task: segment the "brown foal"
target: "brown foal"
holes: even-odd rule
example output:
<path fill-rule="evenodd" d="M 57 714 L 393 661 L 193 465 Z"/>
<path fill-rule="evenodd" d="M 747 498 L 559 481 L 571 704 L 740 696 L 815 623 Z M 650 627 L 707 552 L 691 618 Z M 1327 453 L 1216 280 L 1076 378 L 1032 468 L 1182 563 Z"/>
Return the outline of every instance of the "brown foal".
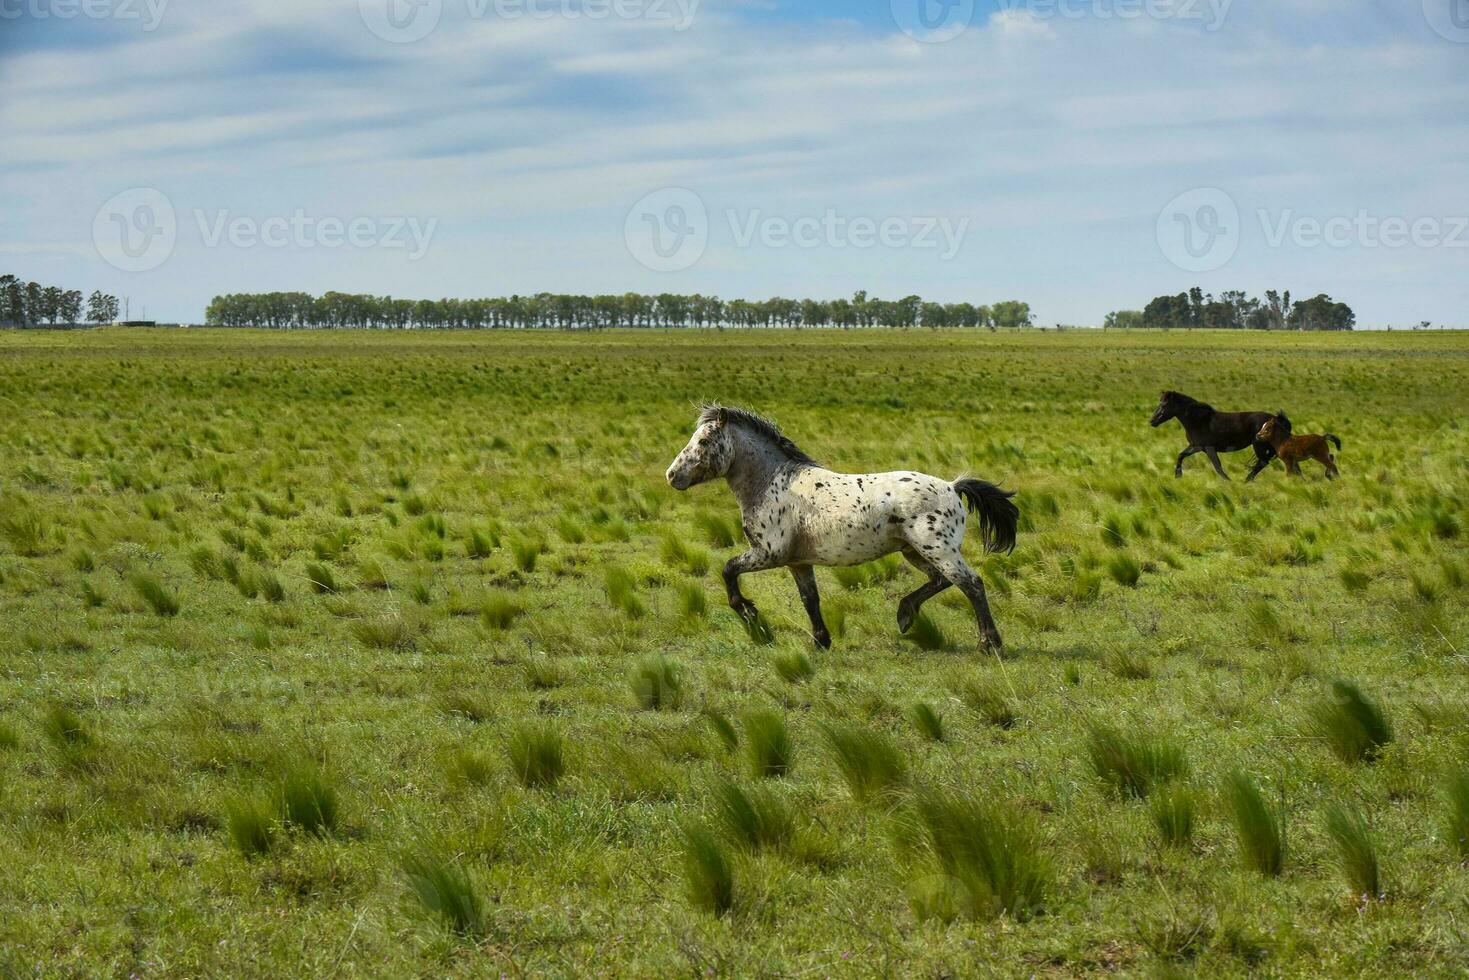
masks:
<path fill-rule="evenodd" d="M 1285 465 L 1287 474 L 1301 476 L 1299 463 L 1306 458 L 1315 459 L 1324 465 L 1327 479 L 1334 479 L 1339 473 L 1334 457 L 1328 446 L 1328 442 L 1334 443 L 1338 451 L 1342 448 L 1340 439 L 1333 434 L 1316 435 L 1312 434 L 1292 435 L 1291 424 L 1285 413 L 1281 412 L 1267 421 L 1259 431 L 1258 438 L 1270 444 Z"/>

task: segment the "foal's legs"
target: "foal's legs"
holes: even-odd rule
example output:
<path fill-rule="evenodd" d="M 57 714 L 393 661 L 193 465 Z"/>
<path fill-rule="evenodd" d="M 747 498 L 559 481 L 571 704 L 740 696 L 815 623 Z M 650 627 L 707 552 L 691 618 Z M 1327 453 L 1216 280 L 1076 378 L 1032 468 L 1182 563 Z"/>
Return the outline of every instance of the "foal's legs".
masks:
<path fill-rule="evenodd" d="M 1230 479 L 1222 467 L 1217 451 L 1212 448 L 1206 448 L 1204 451 L 1216 472 L 1226 480 Z"/>
<path fill-rule="evenodd" d="M 753 622 L 758 614 L 755 605 L 743 596 L 739 587 L 738 579 L 742 574 L 764 570 L 775 567 L 778 563 L 766 552 L 759 550 L 750 550 L 729 560 L 724 567 L 723 574 L 729 605 L 745 622 Z"/>
<path fill-rule="evenodd" d="M 794 578 L 804 606 L 811 622 L 814 642 L 822 649 L 830 649 L 831 639 L 821 613 L 816 579 L 812 567 L 808 565 L 791 565 L 790 570 Z"/>
<path fill-rule="evenodd" d="M 1203 450 L 1199 447 L 1195 447 L 1191 445 L 1179 454 L 1176 462 L 1175 473 L 1175 477 L 1182 477 L 1183 473 L 1183 464 L 1186 459 L 1195 454 Z"/>
<path fill-rule="evenodd" d="M 953 582 L 945 578 L 933 564 L 920 556 L 917 552 L 910 549 L 904 549 L 902 554 L 913 566 L 929 577 L 929 581 L 902 599 L 898 609 L 898 626 L 901 633 L 906 633 L 912 625 L 923 605 L 927 600 L 952 586 Z"/>
<path fill-rule="evenodd" d="M 978 623 L 982 648 L 998 653 L 1003 646 L 1001 638 L 990 611 L 984 586 L 979 576 L 967 565 L 957 548 L 950 552 L 932 557 L 933 563 L 943 576 L 958 586 L 970 601 Z"/>

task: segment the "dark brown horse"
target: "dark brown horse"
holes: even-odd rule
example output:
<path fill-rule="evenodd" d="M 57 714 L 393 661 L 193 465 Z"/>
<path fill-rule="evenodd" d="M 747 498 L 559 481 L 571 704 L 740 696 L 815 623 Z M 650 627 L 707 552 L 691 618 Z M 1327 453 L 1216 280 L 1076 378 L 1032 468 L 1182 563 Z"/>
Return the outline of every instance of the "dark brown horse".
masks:
<path fill-rule="evenodd" d="M 1150 423 L 1155 428 L 1174 418 L 1179 419 L 1190 442 L 1177 458 L 1175 476 L 1181 478 L 1185 459 L 1199 452 L 1205 453 L 1219 476 L 1229 479 L 1218 458 L 1218 452 L 1236 452 L 1252 446 L 1256 454 L 1256 461 L 1245 482 L 1254 479 L 1276 456 L 1275 449 L 1258 435 L 1262 426 L 1274 416 L 1268 412 L 1229 413 L 1217 411 L 1209 405 L 1175 391 L 1165 391 Z"/>

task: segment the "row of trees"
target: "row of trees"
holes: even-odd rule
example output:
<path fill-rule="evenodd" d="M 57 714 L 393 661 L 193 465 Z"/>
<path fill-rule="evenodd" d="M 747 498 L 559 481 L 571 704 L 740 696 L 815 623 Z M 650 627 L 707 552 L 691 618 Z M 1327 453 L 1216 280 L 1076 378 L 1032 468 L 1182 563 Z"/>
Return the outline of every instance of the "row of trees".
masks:
<path fill-rule="evenodd" d="M 944 304 L 926 302 L 916 295 L 889 302 L 860 291 L 851 299 L 823 300 L 774 298 L 762 301 L 671 294 L 573 295 L 544 293 L 500 298 L 417 300 L 329 292 L 319 298 L 300 291 L 216 296 L 206 310 L 206 323 L 213 326 L 294 329 L 335 328 L 382 329 L 516 329 L 539 328 L 584 329 L 618 327 L 897 327 L 964 327 L 996 329 L 1033 326 L 1029 304 L 1010 300 L 989 306 L 966 303 Z"/>
<path fill-rule="evenodd" d="M 119 316 L 118 298 L 95 290 L 84 304 L 82 291 L 42 285 L 35 282 L 24 282 L 14 275 L 4 274 L 0 276 L 0 325 L 15 327 L 30 327 L 41 325 L 112 322 Z"/>
<path fill-rule="evenodd" d="M 1195 287 L 1185 294 L 1155 297 L 1142 311 L 1119 311 L 1108 314 L 1104 325 L 1109 328 L 1183 328 L 1293 330 L 1352 330 L 1355 325 L 1355 314 L 1347 304 L 1336 302 L 1324 293 L 1293 304 L 1290 292 L 1267 291 L 1263 302 L 1240 291 L 1225 291 L 1217 298 Z"/>

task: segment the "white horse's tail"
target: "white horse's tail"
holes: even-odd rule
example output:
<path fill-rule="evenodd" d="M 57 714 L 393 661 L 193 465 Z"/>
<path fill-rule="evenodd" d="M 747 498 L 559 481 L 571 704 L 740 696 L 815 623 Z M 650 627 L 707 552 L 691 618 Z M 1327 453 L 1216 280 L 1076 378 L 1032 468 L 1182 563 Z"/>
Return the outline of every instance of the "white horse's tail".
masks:
<path fill-rule="evenodd" d="M 1015 549 L 1019 514 L 1018 508 L 1010 499 L 1016 495 L 1013 491 L 1006 491 L 987 481 L 966 477 L 955 481 L 952 485 L 955 491 L 965 503 L 969 511 L 978 517 L 982 539 L 987 552 L 1011 551 Z"/>

